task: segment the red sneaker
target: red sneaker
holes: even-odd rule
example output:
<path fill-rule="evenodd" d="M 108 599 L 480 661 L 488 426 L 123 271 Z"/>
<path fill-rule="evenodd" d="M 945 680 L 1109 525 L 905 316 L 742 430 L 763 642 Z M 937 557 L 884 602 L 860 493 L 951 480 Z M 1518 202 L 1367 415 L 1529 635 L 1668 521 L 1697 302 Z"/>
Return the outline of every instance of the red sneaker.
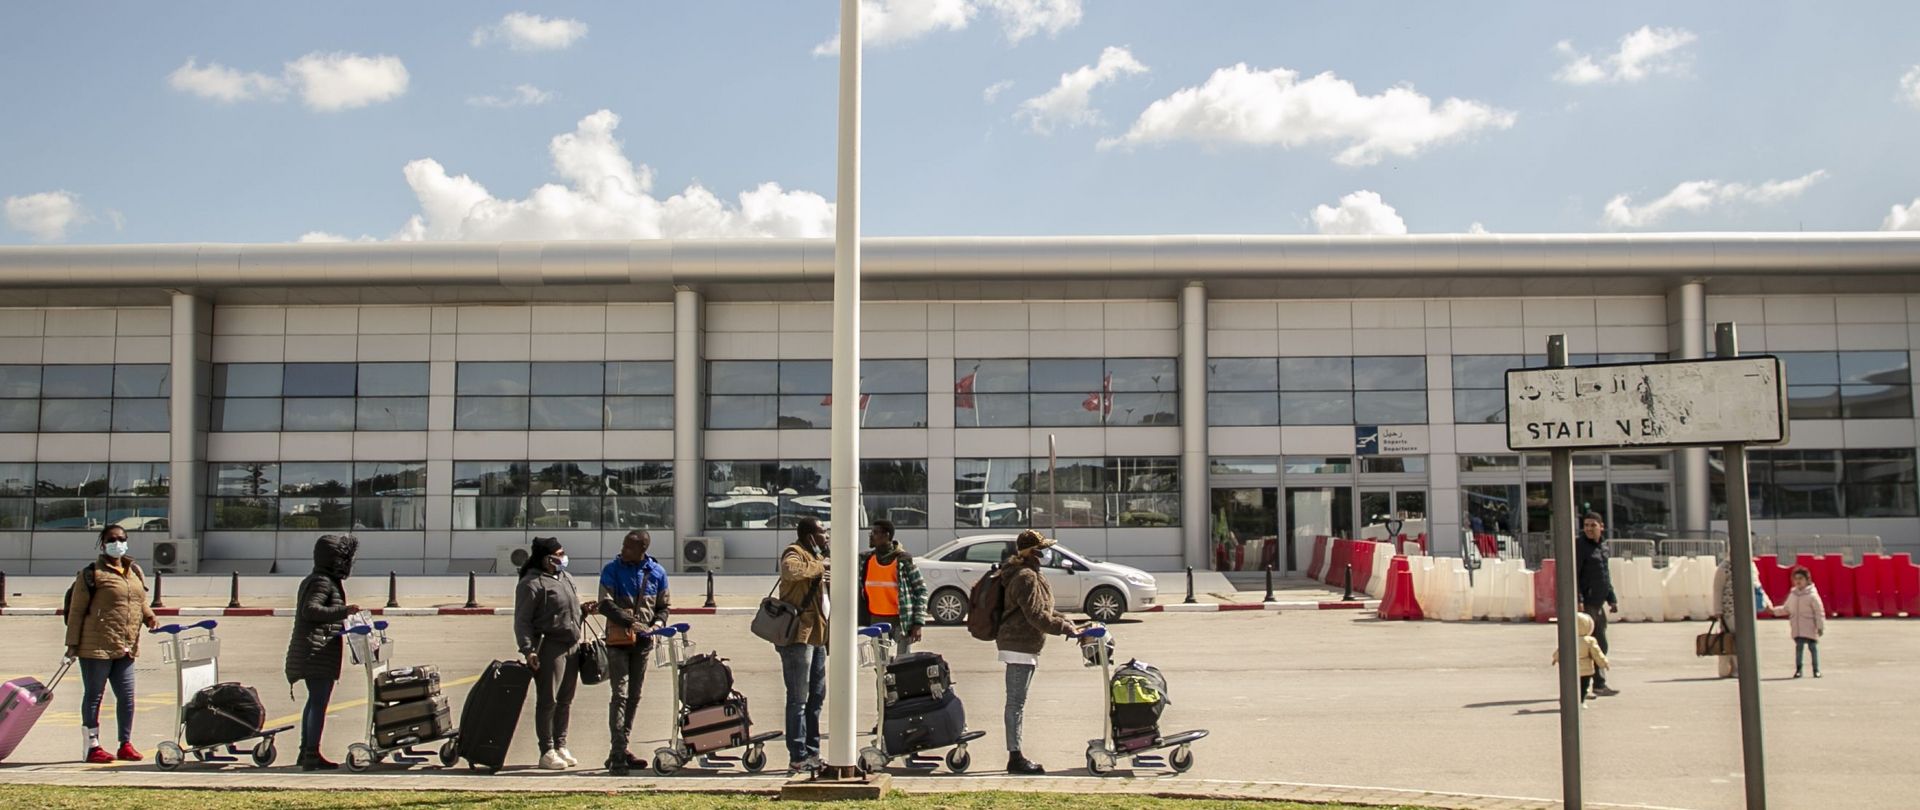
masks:
<path fill-rule="evenodd" d="M 114 761 L 113 756 L 99 746 L 94 746 L 88 751 L 85 761 L 91 764 L 108 764 Z"/>
<path fill-rule="evenodd" d="M 118 760 L 134 762 L 143 760 L 144 758 L 134 747 L 130 742 L 122 742 L 116 756 Z"/>

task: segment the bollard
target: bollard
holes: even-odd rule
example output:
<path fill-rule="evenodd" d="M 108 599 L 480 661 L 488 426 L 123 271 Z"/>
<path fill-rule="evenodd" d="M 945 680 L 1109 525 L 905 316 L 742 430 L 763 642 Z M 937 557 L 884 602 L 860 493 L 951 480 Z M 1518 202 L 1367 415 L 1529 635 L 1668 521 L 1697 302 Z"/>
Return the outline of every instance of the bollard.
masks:
<path fill-rule="evenodd" d="M 469 571 L 468 592 L 467 600 L 464 607 L 468 609 L 475 609 L 480 607 L 477 601 L 476 581 L 474 572 Z"/>
<path fill-rule="evenodd" d="M 706 572 L 706 599 L 703 607 L 708 608 L 716 608 L 717 604 L 715 599 L 714 580 L 713 574 L 710 570 Z"/>
<path fill-rule="evenodd" d="M 397 578 L 395 572 L 390 570 L 389 577 L 389 597 L 385 606 L 387 608 L 398 608 L 400 606 L 397 600 Z"/>
<path fill-rule="evenodd" d="M 162 590 L 164 578 L 164 572 L 156 572 L 154 580 L 153 597 L 150 607 L 155 608 L 161 608 L 165 606 L 162 600 Z"/>
<path fill-rule="evenodd" d="M 1274 566 L 1270 564 L 1265 568 L 1265 579 L 1266 591 L 1263 603 L 1272 603 L 1277 601 L 1273 589 L 1273 580 Z"/>
<path fill-rule="evenodd" d="M 0 571 L 0 608 L 8 608 L 6 582 L 6 575 L 4 571 Z"/>
<path fill-rule="evenodd" d="M 1351 602 L 1356 601 L 1352 589 L 1352 567 L 1349 563 L 1345 568 L 1344 573 L 1344 584 L 1342 602 Z"/>
<path fill-rule="evenodd" d="M 239 576 L 237 570 L 231 573 L 230 588 L 230 600 L 228 609 L 241 608 Z"/>
<path fill-rule="evenodd" d="M 1197 600 L 1195 595 L 1194 578 L 1193 570 L 1192 566 L 1186 566 L 1186 593 L 1184 601 L 1185 604 L 1196 604 Z"/>

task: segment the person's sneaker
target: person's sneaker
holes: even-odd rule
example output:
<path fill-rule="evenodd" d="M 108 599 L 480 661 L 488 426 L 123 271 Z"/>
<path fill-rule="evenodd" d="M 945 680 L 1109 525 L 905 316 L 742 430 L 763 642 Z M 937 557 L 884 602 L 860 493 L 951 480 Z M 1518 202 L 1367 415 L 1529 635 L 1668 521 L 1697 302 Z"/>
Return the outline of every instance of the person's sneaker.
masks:
<path fill-rule="evenodd" d="M 144 760 L 144 756 L 138 752 L 130 742 L 123 741 L 120 746 L 116 754 L 116 758 L 120 761 L 135 762 Z"/>
<path fill-rule="evenodd" d="M 539 762 L 539 768 L 547 770 L 565 770 L 568 766 L 565 760 L 559 754 L 557 750 L 549 750 L 542 755 Z"/>
<path fill-rule="evenodd" d="M 1619 695 L 1619 690 L 1613 688 L 1608 686 L 1596 686 L 1593 690 L 1593 695 L 1601 697 L 1607 697 Z"/>
<path fill-rule="evenodd" d="M 616 755 L 606 762 L 606 768 L 610 776 L 626 776 L 630 775 L 632 768 L 630 762 L 623 758 Z"/>
<path fill-rule="evenodd" d="M 94 746 L 88 751 L 84 761 L 91 764 L 109 764 L 114 761 L 114 757 L 103 748 L 98 746 Z"/>
<path fill-rule="evenodd" d="M 1028 759 L 1016 752 L 1010 756 L 1007 772 L 1012 775 L 1042 775 L 1046 773 L 1044 767 Z"/>
<path fill-rule="evenodd" d="M 1793 673 L 1792 678 L 1798 679 L 1803 677 L 1803 671 L 1797 670 Z"/>
<path fill-rule="evenodd" d="M 564 747 L 560 747 L 555 751 L 568 767 L 575 767 L 579 765 L 578 759 L 574 757 L 568 749 Z"/>
<path fill-rule="evenodd" d="M 1813 678 L 1819 679 L 1823 676 L 1817 669 L 1813 674 Z"/>

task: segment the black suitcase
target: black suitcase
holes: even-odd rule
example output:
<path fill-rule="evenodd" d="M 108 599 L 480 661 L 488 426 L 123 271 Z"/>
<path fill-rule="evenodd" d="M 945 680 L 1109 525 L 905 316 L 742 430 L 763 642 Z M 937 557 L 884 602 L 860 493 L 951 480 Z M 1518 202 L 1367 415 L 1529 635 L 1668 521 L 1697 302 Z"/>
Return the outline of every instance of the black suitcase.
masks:
<path fill-rule="evenodd" d="M 475 768 L 485 768 L 497 773 L 503 766 L 530 687 L 533 672 L 519 661 L 495 661 L 484 671 L 467 696 L 459 721 L 459 755 Z"/>
<path fill-rule="evenodd" d="M 428 665 L 388 669 L 377 678 L 374 685 L 375 701 L 379 703 L 394 703 L 418 700 L 440 694 L 440 678 L 436 668 Z"/>
<path fill-rule="evenodd" d="M 405 724 L 428 718 L 436 714 L 449 714 L 449 704 L 444 696 L 436 695 L 429 698 L 376 707 L 374 711 L 374 722 L 377 727 L 381 727 Z"/>
<path fill-rule="evenodd" d="M 429 710 L 425 716 L 402 720 L 387 724 L 377 723 L 375 727 L 375 741 L 378 746 L 384 748 L 404 747 L 449 736 L 454 731 L 449 708 L 443 696 L 432 699 L 399 705 L 409 707 L 425 707 Z"/>
<path fill-rule="evenodd" d="M 902 701 L 887 707 L 882 729 L 887 753 L 896 756 L 957 744 L 966 729 L 964 706 L 956 694 L 948 692 L 939 698 L 928 697 Z"/>
<path fill-rule="evenodd" d="M 197 747 L 231 743 L 246 739 L 259 733 L 265 721 L 265 709 L 255 689 L 235 682 L 224 682 L 201 689 L 183 708 L 182 717 L 186 742 L 190 747 Z"/>
<path fill-rule="evenodd" d="M 901 656 L 888 664 L 885 678 L 886 686 L 886 701 L 888 705 L 923 698 L 939 698 L 951 692 L 951 671 L 943 657 L 936 653 L 922 652 Z"/>
<path fill-rule="evenodd" d="M 730 669 L 723 659 L 713 654 L 700 654 L 687 659 L 682 665 L 680 671 L 682 701 L 689 708 L 699 708 L 721 704 L 733 696 L 733 679 Z"/>
<path fill-rule="evenodd" d="M 745 745 L 750 737 L 751 722 L 746 698 L 736 693 L 720 703 L 705 707 L 688 709 L 681 718 L 682 739 L 693 753 L 702 754 Z"/>

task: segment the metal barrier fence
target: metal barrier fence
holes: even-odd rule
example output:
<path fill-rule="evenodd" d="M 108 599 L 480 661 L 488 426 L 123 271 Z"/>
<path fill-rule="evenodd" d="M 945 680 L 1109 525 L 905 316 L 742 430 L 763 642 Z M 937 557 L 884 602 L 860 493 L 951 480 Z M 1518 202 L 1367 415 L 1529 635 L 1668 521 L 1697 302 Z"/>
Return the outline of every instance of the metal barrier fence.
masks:
<path fill-rule="evenodd" d="M 1610 556 L 1626 559 L 1645 557 L 1653 558 L 1655 568 L 1664 568 L 1670 558 L 1710 555 L 1717 561 L 1723 560 L 1727 553 L 1727 540 L 1724 532 L 1676 532 L 1663 537 L 1653 538 L 1610 538 L 1607 543 Z M 1529 567 L 1537 570 L 1542 561 L 1554 558 L 1552 539 L 1549 532 L 1529 532 L 1518 538 L 1522 555 Z M 1768 551 L 1760 551 L 1756 544 L 1756 554 L 1773 553 Z"/>
<path fill-rule="evenodd" d="M 1841 555 L 1846 565 L 1859 565 L 1863 554 L 1885 554 L 1885 549 L 1881 537 L 1874 535 L 1781 534 L 1756 536 L 1754 546 L 1756 555 L 1775 554 L 1786 564 L 1801 555 Z"/>

